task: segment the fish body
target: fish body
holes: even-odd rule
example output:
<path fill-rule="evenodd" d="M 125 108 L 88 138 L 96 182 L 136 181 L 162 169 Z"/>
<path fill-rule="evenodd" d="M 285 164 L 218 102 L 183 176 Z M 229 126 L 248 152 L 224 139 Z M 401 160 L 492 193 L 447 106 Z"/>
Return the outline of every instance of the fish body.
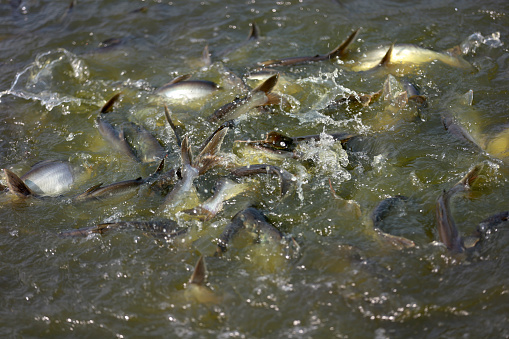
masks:
<path fill-rule="evenodd" d="M 464 176 L 458 183 L 448 190 L 444 190 L 437 200 L 436 209 L 436 216 L 437 226 L 440 240 L 452 253 L 460 253 L 464 251 L 464 246 L 451 212 L 450 205 L 450 201 L 453 196 L 458 193 L 467 190 L 475 179 L 476 179 L 482 167 L 481 165 L 477 165 Z"/>
<path fill-rule="evenodd" d="M 224 105 L 215 111 L 208 119 L 209 122 L 214 123 L 227 121 L 236 119 L 246 114 L 254 108 L 268 104 L 270 101 L 269 95 L 270 93 L 277 83 L 280 74 L 275 74 L 262 83 L 262 84 L 255 88 L 245 96 L 241 98 L 237 98 L 233 101 Z"/>
<path fill-rule="evenodd" d="M 60 232 L 59 236 L 64 238 L 69 237 L 86 237 L 92 234 L 103 234 L 111 230 L 134 228 L 148 232 L 156 236 L 161 236 L 169 238 L 184 234 L 187 230 L 184 228 L 180 228 L 176 222 L 168 219 L 168 220 L 137 221 L 122 221 L 111 223 L 105 223 L 90 227 L 68 230 Z"/>
<path fill-rule="evenodd" d="M 181 99 L 194 100 L 204 98 L 214 93 L 219 90 L 219 86 L 215 83 L 211 81 L 201 80 L 182 80 L 184 81 L 172 82 L 165 85 L 158 89 L 157 89 L 155 93 L 168 99 L 172 99 L 176 100 Z"/>
<path fill-rule="evenodd" d="M 98 116 L 96 119 L 97 126 L 100 134 L 107 142 L 117 150 L 123 154 L 127 156 L 136 162 L 140 162 L 140 161 L 129 144 L 125 138 L 123 129 L 118 131 L 108 122 Z"/>
<path fill-rule="evenodd" d="M 414 66 L 418 67 L 424 64 L 430 63 L 436 60 L 453 67 L 467 69 L 471 69 L 472 67 L 469 63 L 460 57 L 451 55 L 447 53 L 439 52 L 434 51 L 409 44 L 400 44 L 398 45 L 394 45 L 367 52 L 364 56 L 350 66 L 352 70 L 357 72 L 361 71 L 365 71 L 377 68 L 379 66 L 386 66 L 397 67 Z"/>
<path fill-rule="evenodd" d="M 145 180 L 140 177 L 133 180 L 128 180 L 115 183 L 106 186 L 102 186 L 102 184 L 95 185 L 84 192 L 78 195 L 73 198 L 74 201 L 81 201 L 100 200 L 104 199 L 123 195 L 132 192 L 140 186 L 145 183 Z"/>
<path fill-rule="evenodd" d="M 290 191 L 292 186 L 295 181 L 295 177 L 289 172 L 279 167 L 271 165 L 263 164 L 255 164 L 247 166 L 241 167 L 231 170 L 232 175 L 239 177 L 252 175 L 257 174 L 274 174 L 278 176 L 280 180 L 280 196 L 283 197 Z"/>
<path fill-rule="evenodd" d="M 70 164 L 66 161 L 50 160 L 41 162 L 35 165 L 26 173 L 20 177 L 30 189 L 30 190 L 36 194 L 44 196 L 56 196 L 68 192 L 75 181 L 75 174 Z"/>
<path fill-rule="evenodd" d="M 143 163 L 147 163 L 157 161 L 161 161 L 166 154 L 166 152 L 157 139 L 147 130 L 143 127 L 134 123 L 131 123 L 132 129 L 134 131 L 133 140 L 138 145 L 137 149 L 139 154 L 139 158 Z"/>
<path fill-rule="evenodd" d="M 237 233 L 243 229 L 247 231 L 260 241 L 260 242 L 265 243 L 280 244 L 283 238 L 283 234 L 269 222 L 265 215 L 255 208 L 250 207 L 237 213 L 232 219 L 231 223 L 227 225 L 225 229 L 218 239 L 217 253 L 221 254 L 225 252 L 229 243 L 230 243 Z"/>

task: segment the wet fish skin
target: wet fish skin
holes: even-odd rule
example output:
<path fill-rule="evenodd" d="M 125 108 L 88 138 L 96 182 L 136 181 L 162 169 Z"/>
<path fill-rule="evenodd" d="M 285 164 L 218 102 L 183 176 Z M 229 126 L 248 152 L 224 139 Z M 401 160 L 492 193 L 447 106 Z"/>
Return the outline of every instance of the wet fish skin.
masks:
<path fill-rule="evenodd" d="M 231 170 L 231 174 L 237 177 L 248 176 L 256 174 L 274 174 L 279 176 L 280 182 L 280 197 L 284 197 L 291 189 L 295 180 L 294 176 L 289 172 L 279 167 L 273 165 L 261 164 L 255 164 L 251 165 L 237 168 Z"/>
<path fill-rule="evenodd" d="M 453 56 L 447 53 L 437 52 L 409 44 L 397 44 L 392 43 L 387 49 L 381 49 L 367 52 L 365 57 L 359 60 L 349 68 L 356 72 L 367 71 L 381 67 L 399 67 L 409 65 L 417 66 L 437 60 L 450 66 L 464 69 L 471 70 L 472 66 L 465 60 L 458 56 Z"/>
<path fill-rule="evenodd" d="M 450 206 L 450 199 L 457 193 L 467 190 L 476 178 L 483 166 L 480 164 L 472 168 L 458 183 L 448 190 L 444 190 L 442 194 L 439 197 L 436 204 L 436 218 L 438 231 L 440 240 L 447 248 L 449 250 L 454 253 L 460 253 L 464 251 L 463 243 L 454 220 L 451 213 Z"/>
<path fill-rule="evenodd" d="M 140 164 L 140 161 L 125 138 L 123 129 L 121 129 L 119 133 L 110 123 L 98 116 L 96 119 L 97 126 L 100 134 L 106 141 L 116 149 L 136 162 Z"/>
<path fill-rule="evenodd" d="M 485 234 L 487 232 L 494 229 L 500 225 L 509 221 L 509 211 L 505 211 L 493 215 L 481 221 L 478 225 L 476 229 L 476 235 L 481 236 Z"/>
<path fill-rule="evenodd" d="M 27 172 L 20 177 L 30 189 L 35 194 L 46 196 L 56 196 L 69 191 L 75 180 L 75 174 L 69 162 L 57 160 L 46 160 L 36 164 Z"/>
<path fill-rule="evenodd" d="M 144 163 L 148 163 L 156 161 L 159 161 L 165 157 L 166 152 L 157 139 L 147 130 L 143 127 L 135 123 L 131 122 L 131 125 L 136 134 L 135 139 L 139 146 L 139 152 L 142 155 L 138 158 Z"/>
<path fill-rule="evenodd" d="M 241 98 L 237 98 L 233 101 L 224 105 L 216 110 L 212 115 L 208 117 L 208 121 L 212 123 L 222 122 L 236 119 L 245 114 L 254 108 L 265 105 L 269 102 L 268 94 L 273 90 L 279 78 L 279 74 L 276 73 L 261 84 L 252 90 L 245 96 Z"/>
<path fill-rule="evenodd" d="M 184 99 L 191 100 L 200 99 L 209 96 L 221 88 L 215 83 L 211 81 L 201 80 L 194 80 L 180 79 L 176 82 L 175 79 L 169 83 L 158 88 L 154 93 L 166 98 L 171 99 Z"/>
<path fill-rule="evenodd" d="M 167 219 L 169 220 L 136 221 L 123 221 L 99 224 L 95 226 L 63 231 L 59 233 L 59 236 L 63 238 L 74 237 L 86 237 L 92 234 L 103 234 L 111 230 L 117 230 L 131 228 L 139 229 L 150 233 L 156 236 L 170 238 L 178 236 L 187 232 L 187 229 L 179 227 L 177 222 Z"/>
<path fill-rule="evenodd" d="M 232 219 L 231 223 L 227 225 L 225 229 L 218 239 L 218 244 L 216 252 L 218 255 L 226 252 L 228 245 L 239 231 L 243 229 L 257 236 L 261 242 L 267 242 L 277 244 L 281 242 L 283 238 L 283 234 L 269 222 L 265 215 L 255 208 L 249 207 L 237 213 Z"/>
<path fill-rule="evenodd" d="M 393 208 L 401 202 L 407 201 L 409 199 L 407 197 L 400 195 L 395 195 L 397 196 L 390 197 L 383 200 L 374 208 L 371 214 L 371 219 L 373 223 L 373 227 L 380 238 L 390 243 L 399 249 L 416 247 L 413 241 L 401 236 L 396 236 L 385 232 L 381 227 L 384 219 L 385 219 Z"/>
<path fill-rule="evenodd" d="M 243 185 L 226 178 L 222 178 L 216 183 L 213 196 L 208 199 L 198 207 L 184 211 L 184 213 L 198 217 L 202 220 L 206 221 L 211 219 L 215 216 L 222 210 L 224 201 L 228 200 L 234 197 L 243 191 L 244 189 Z"/>
<path fill-rule="evenodd" d="M 333 59 L 334 58 L 343 56 L 349 46 L 355 39 L 357 35 L 360 30 L 360 28 L 355 31 L 344 41 L 333 50 L 326 54 L 322 55 L 309 56 L 299 57 L 293 57 L 281 59 L 263 61 L 258 63 L 260 65 L 265 67 L 269 67 L 284 66 L 301 64 L 314 62 Z"/>
<path fill-rule="evenodd" d="M 115 196 L 121 195 L 125 193 L 130 192 L 142 185 L 146 181 L 140 177 L 133 180 L 128 180 L 115 183 L 106 186 L 102 186 L 102 183 L 94 186 L 85 191 L 85 192 L 78 195 L 73 198 L 73 201 L 78 202 L 88 201 L 93 200 L 99 200 L 104 199 Z"/>

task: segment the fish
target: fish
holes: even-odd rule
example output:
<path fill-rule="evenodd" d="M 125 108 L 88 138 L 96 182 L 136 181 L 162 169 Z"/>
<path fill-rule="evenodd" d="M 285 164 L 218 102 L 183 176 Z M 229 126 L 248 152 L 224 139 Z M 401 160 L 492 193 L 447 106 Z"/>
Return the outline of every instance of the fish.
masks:
<path fill-rule="evenodd" d="M 244 230 L 248 232 L 255 237 L 258 241 L 263 243 L 280 244 L 283 239 L 283 234 L 275 227 L 270 223 L 264 214 L 255 208 L 249 207 L 243 210 L 242 210 L 235 215 L 230 223 L 226 227 L 218 239 L 217 245 L 216 254 L 220 255 L 227 251 L 227 248 L 229 244 L 239 231 Z"/>
<path fill-rule="evenodd" d="M 91 187 L 84 192 L 73 197 L 73 201 L 77 202 L 81 202 L 95 200 L 100 200 L 104 199 L 123 195 L 132 192 L 141 186 L 145 181 L 141 176 L 136 179 L 123 181 L 114 183 L 103 187 L 101 183 Z"/>
<path fill-rule="evenodd" d="M 70 190 L 75 181 L 75 172 L 69 163 L 65 161 L 55 160 L 47 160 L 36 164 L 27 172 L 20 177 L 8 169 L 4 169 L 4 173 L 6 178 L 9 191 L 20 197 L 40 197 L 47 196 L 54 197 L 62 195 Z"/>
<path fill-rule="evenodd" d="M 175 207 L 184 200 L 191 191 L 195 193 L 194 180 L 208 171 L 219 163 L 221 159 L 216 155 L 220 150 L 221 145 L 229 129 L 228 125 L 222 125 L 207 139 L 200 149 L 198 156 L 193 159 L 187 135 L 183 138 L 181 148 L 181 156 L 182 162 L 181 171 L 181 178 L 173 187 L 166 197 L 163 203 L 158 210 L 167 210 L 168 207 Z"/>
<path fill-rule="evenodd" d="M 473 91 L 471 89 L 461 96 L 455 96 L 448 104 L 448 109 L 443 109 L 441 116 L 442 124 L 446 130 L 457 138 L 471 145 L 478 150 L 482 150 L 482 138 L 479 125 L 480 121 L 480 116 L 478 112 L 472 108 L 473 96 Z"/>
<path fill-rule="evenodd" d="M 453 253 L 462 253 L 466 249 L 458 232 L 458 230 L 450 209 L 450 201 L 453 196 L 458 193 L 469 189 L 469 188 L 478 176 L 483 166 L 484 165 L 480 164 L 475 166 L 456 184 L 449 190 L 443 190 L 442 194 L 439 197 L 436 204 L 436 220 L 440 241 L 445 245 L 447 249 Z"/>
<path fill-rule="evenodd" d="M 215 123 L 233 120 L 238 118 L 248 113 L 251 109 L 268 104 L 278 104 L 276 97 L 274 102 L 270 100 L 269 94 L 278 82 L 279 74 L 276 73 L 261 84 L 252 90 L 245 96 L 241 98 L 237 98 L 233 101 L 219 108 L 211 115 L 206 119 L 211 123 Z"/>
<path fill-rule="evenodd" d="M 258 62 L 258 65 L 265 67 L 270 67 L 283 66 L 303 64 L 320 61 L 326 60 L 330 60 L 338 57 L 342 57 L 346 53 L 347 49 L 350 45 L 355 39 L 360 30 L 359 28 L 349 35 L 350 36 L 333 50 L 326 54 L 322 55 L 309 56 L 299 57 L 292 57 L 281 59 L 277 59 Z"/>
<path fill-rule="evenodd" d="M 115 230 L 131 228 L 139 229 L 147 232 L 155 236 L 167 238 L 172 238 L 186 233 L 188 229 L 179 227 L 178 223 L 169 219 L 166 220 L 136 221 L 122 221 L 110 223 L 104 223 L 89 227 L 67 230 L 60 232 L 58 235 L 63 238 L 76 237 L 86 237 L 92 234 L 103 234 L 111 230 Z"/>
<path fill-rule="evenodd" d="M 117 150 L 123 154 L 126 155 L 137 163 L 141 162 L 138 158 L 129 144 L 125 138 L 123 128 L 118 131 L 108 122 L 102 118 L 102 114 L 111 112 L 115 103 L 119 98 L 121 93 L 117 93 L 102 107 L 99 114 L 96 118 L 96 122 L 98 130 L 102 137 L 111 145 Z"/>
<path fill-rule="evenodd" d="M 21 198 L 26 198 L 32 196 L 38 196 L 32 192 L 20 178 L 15 173 L 8 169 L 4 169 L 4 174 L 7 182 L 7 186 L 10 192 Z"/>
<path fill-rule="evenodd" d="M 218 91 L 220 88 L 217 84 L 211 81 L 203 80 L 188 80 L 191 76 L 188 74 L 177 77 L 168 83 L 162 86 L 155 91 L 156 94 L 165 98 L 175 100 L 179 99 L 194 100 L 204 98 Z"/>
<path fill-rule="evenodd" d="M 246 189 L 246 185 L 240 184 L 226 178 L 222 178 L 216 183 L 214 195 L 199 206 L 192 209 L 184 210 L 183 212 L 197 217 L 204 221 L 212 219 L 216 215 L 222 210 L 224 201 L 228 200 L 234 197 L 242 192 Z"/>
<path fill-rule="evenodd" d="M 446 52 L 438 52 L 416 46 L 409 44 L 397 44 L 392 43 L 389 47 L 385 47 L 368 52 L 361 58 L 352 64 L 346 63 L 351 70 L 356 72 L 372 70 L 379 67 L 404 69 L 417 67 L 423 64 L 430 63 L 436 60 L 453 67 L 467 70 L 471 70 L 472 66 L 460 56 L 451 55 Z"/>
<path fill-rule="evenodd" d="M 54 160 L 46 160 L 36 164 L 27 172 L 20 177 L 30 189 L 30 190 L 36 194 L 44 196 L 57 196 L 69 191 L 74 183 L 76 178 L 76 172 L 72 167 L 70 163 L 66 161 Z"/>
<path fill-rule="evenodd" d="M 383 231 L 383 221 L 389 214 L 392 209 L 401 202 L 408 200 L 408 197 L 397 195 L 392 197 L 382 200 L 373 210 L 371 214 L 371 219 L 373 223 L 373 227 L 376 232 L 380 238 L 389 243 L 400 249 L 406 248 L 410 248 L 415 247 L 415 243 L 413 241 L 401 236 L 395 236 Z"/>
<path fill-rule="evenodd" d="M 237 142 L 246 144 L 251 147 L 275 154 L 284 158 L 291 158 L 298 159 L 302 156 L 298 151 L 297 146 L 301 143 L 313 140 L 316 141 L 320 141 L 321 137 L 319 134 L 313 135 L 294 137 L 289 137 L 276 131 L 268 132 L 266 139 L 262 140 L 249 141 L 235 140 Z M 355 136 L 353 134 L 342 132 L 337 133 L 330 133 L 334 140 L 338 140 L 343 144 Z"/>
<path fill-rule="evenodd" d="M 506 124 L 499 127 L 497 131 L 491 132 L 489 136 L 482 142 L 483 148 L 488 154 L 505 162 L 509 161 L 509 124 Z"/>
<path fill-rule="evenodd" d="M 247 176 L 257 174 L 274 174 L 278 176 L 280 180 L 280 197 L 284 197 L 291 189 L 296 180 L 294 176 L 289 172 L 279 167 L 271 165 L 263 164 L 255 164 L 251 165 L 237 168 L 230 170 L 231 174 L 237 177 Z"/>
<path fill-rule="evenodd" d="M 500 212 L 489 217 L 481 221 L 478 225 L 476 229 L 476 235 L 480 237 L 485 236 L 487 232 L 492 231 L 502 224 L 508 223 L 509 219 L 509 211 L 503 211 L 505 212 Z"/>
<path fill-rule="evenodd" d="M 132 134 L 132 141 L 138 145 L 137 150 L 138 150 L 137 154 L 139 154 L 138 158 L 144 163 L 148 163 L 156 161 L 160 161 L 166 156 L 166 152 L 157 139 L 147 130 L 143 127 L 132 122 L 130 123 L 131 131 L 135 131 Z"/>
<path fill-rule="evenodd" d="M 185 295 L 187 299 L 191 299 L 199 303 L 210 304 L 217 304 L 221 302 L 221 298 L 216 295 L 212 290 L 205 286 L 206 276 L 207 278 L 207 272 L 205 262 L 203 256 L 200 257 L 196 264 L 193 272 L 186 286 Z"/>
<path fill-rule="evenodd" d="M 258 25 L 254 21 L 249 24 L 250 27 L 249 32 L 247 37 L 244 41 L 239 43 L 235 46 L 229 47 L 220 52 L 215 55 L 213 55 L 217 58 L 225 58 L 230 54 L 238 50 L 247 44 L 258 40 L 261 34 L 260 33 L 260 29 Z"/>

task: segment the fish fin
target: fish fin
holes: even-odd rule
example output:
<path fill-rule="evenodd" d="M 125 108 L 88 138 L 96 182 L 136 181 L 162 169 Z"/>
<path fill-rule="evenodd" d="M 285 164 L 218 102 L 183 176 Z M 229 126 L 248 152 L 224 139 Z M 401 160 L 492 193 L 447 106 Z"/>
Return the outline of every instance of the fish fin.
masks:
<path fill-rule="evenodd" d="M 189 283 L 190 284 L 202 285 L 205 281 L 206 275 L 206 273 L 207 275 L 205 262 L 203 256 L 200 256 L 200 257 L 195 266 L 193 273 L 190 278 Z"/>
<path fill-rule="evenodd" d="M 103 183 L 99 183 L 99 184 L 93 186 L 87 189 L 82 195 L 88 195 L 96 191 L 100 188 L 102 187 Z"/>
<path fill-rule="evenodd" d="M 462 185 L 466 187 L 470 187 L 475 180 L 477 179 L 480 172 L 484 166 L 484 165 L 485 164 L 481 163 L 472 168 L 458 183 L 457 185 Z"/>
<path fill-rule="evenodd" d="M 161 87 L 163 87 L 169 85 L 175 84 L 180 82 L 188 80 L 191 76 L 190 74 L 185 74 L 176 77 L 168 83 Z"/>
<path fill-rule="evenodd" d="M 8 169 L 4 169 L 4 173 L 7 181 L 7 185 L 10 191 L 19 197 L 25 198 L 29 196 L 34 195 L 32 191 L 30 189 L 20 178 L 20 177 L 13 172 Z"/>
<path fill-rule="evenodd" d="M 194 208 L 185 210 L 182 212 L 192 216 L 198 218 L 199 220 L 206 221 L 211 219 L 214 215 L 214 213 L 213 213 L 207 209 L 206 209 L 201 206 L 199 206 Z"/>
<path fill-rule="evenodd" d="M 106 102 L 102 108 L 101 107 L 100 113 L 107 113 L 112 111 L 114 105 L 119 99 L 122 93 L 123 92 L 120 92 L 116 94 Z"/>
<path fill-rule="evenodd" d="M 158 174 L 162 172 L 164 168 L 165 158 L 163 158 L 156 169 L 154 173 L 154 174 Z"/>
<path fill-rule="evenodd" d="M 272 92 L 267 94 L 267 101 L 265 105 L 279 105 L 282 103 L 283 99 L 284 98 L 280 95 L 276 93 L 272 93 Z"/>
<path fill-rule="evenodd" d="M 355 39 L 360 30 L 360 28 L 359 28 L 352 33 L 351 33 L 349 37 L 333 50 L 326 55 L 330 59 L 337 57 L 341 57 L 349 46 Z"/>
<path fill-rule="evenodd" d="M 181 150 L 181 154 L 182 162 L 184 166 L 193 164 L 192 163 L 192 157 L 191 148 L 189 144 L 188 136 L 186 135 L 182 141 Z"/>
<path fill-rule="evenodd" d="M 473 90 L 470 90 L 466 92 L 462 97 L 463 104 L 470 106 L 472 106 L 473 100 Z"/>
<path fill-rule="evenodd" d="M 420 105 L 424 104 L 425 103 L 427 99 L 426 96 L 422 95 L 415 95 L 408 97 L 409 102 L 410 100 L 415 102 Z"/>
<path fill-rule="evenodd" d="M 210 166 L 217 164 L 219 158 L 215 157 L 220 150 L 223 141 L 226 135 L 229 130 L 230 125 L 229 122 L 222 125 L 206 140 L 194 162 L 193 167 L 199 168 L 201 174 L 206 167 L 208 171 L 211 167 Z M 213 162 L 210 161 L 215 158 L 217 159 Z"/>
<path fill-rule="evenodd" d="M 165 110 L 165 114 L 166 118 L 174 133 L 176 138 L 177 144 L 180 148 L 182 145 L 182 143 L 181 138 L 178 131 L 177 131 L 176 127 L 171 118 L 169 109 L 168 108 L 165 104 L 164 106 Z"/>
<path fill-rule="evenodd" d="M 276 85 L 279 78 L 279 73 L 276 73 L 270 77 L 261 84 L 252 90 L 251 93 L 257 92 L 259 91 L 263 92 L 267 94 L 272 91 L 272 90 L 275 86 Z"/>
<path fill-rule="evenodd" d="M 211 54 L 209 50 L 208 44 L 204 47 L 201 58 L 202 62 L 205 66 L 210 66 L 212 62 L 211 58 Z"/>
<path fill-rule="evenodd" d="M 390 65 L 391 61 L 392 54 L 395 42 L 393 43 L 392 43 L 387 52 L 380 62 L 378 66 L 386 67 Z"/>
<path fill-rule="evenodd" d="M 256 40 L 258 39 L 260 35 L 260 31 L 258 26 L 254 20 L 251 24 L 250 22 L 250 31 L 247 40 Z"/>

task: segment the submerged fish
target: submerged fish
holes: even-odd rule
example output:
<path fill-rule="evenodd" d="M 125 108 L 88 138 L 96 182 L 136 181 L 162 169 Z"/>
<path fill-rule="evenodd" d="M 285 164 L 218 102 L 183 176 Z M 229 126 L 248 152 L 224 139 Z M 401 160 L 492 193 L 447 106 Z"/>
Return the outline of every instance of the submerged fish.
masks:
<path fill-rule="evenodd" d="M 208 220 L 214 217 L 218 213 L 222 210 L 223 205 L 224 201 L 228 200 L 234 197 L 242 192 L 246 189 L 246 185 L 240 184 L 226 178 L 222 178 L 216 183 L 214 195 L 199 206 L 189 210 L 185 210 L 184 212 L 191 215 L 196 216 L 203 220 Z"/>
<path fill-rule="evenodd" d="M 215 111 L 212 115 L 208 117 L 208 121 L 212 123 L 228 121 L 236 119 L 247 113 L 252 109 L 261 106 L 271 104 L 279 104 L 278 97 L 271 97 L 270 93 L 277 83 L 279 76 L 280 75 L 276 74 L 269 78 L 257 87 L 250 91 L 246 96 L 236 99 L 232 102 L 224 105 Z"/>
<path fill-rule="evenodd" d="M 219 254 L 226 252 L 228 245 L 240 230 L 245 230 L 255 237 L 258 241 L 263 243 L 280 244 L 283 238 L 283 234 L 269 222 L 265 215 L 258 210 L 252 207 L 250 207 L 237 213 L 232 219 L 231 223 L 227 225 L 225 229 L 218 239 L 217 252 Z"/>
<path fill-rule="evenodd" d="M 280 196 L 283 197 L 290 191 L 291 187 L 295 181 L 295 177 L 289 172 L 279 167 L 271 165 L 263 164 L 255 164 L 237 168 L 231 170 L 231 174 L 237 177 L 248 176 L 256 174 L 274 174 L 279 176 L 280 182 Z"/>
<path fill-rule="evenodd" d="M 228 125 L 223 125 L 218 128 L 206 141 L 201 148 L 200 152 L 194 160 L 191 153 L 191 149 L 187 136 L 182 140 L 181 151 L 182 166 L 181 169 L 181 178 L 174 186 L 159 209 L 165 210 L 169 207 L 174 207 L 178 205 L 187 198 L 189 193 L 195 191 L 194 181 L 198 176 L 202 175 L 219 163 L 221 159 L 216 155 L 220 150 L 221 145 L 229 129 Z"/>
<path fill-rule="evenodd" d="M 450 201 L 453 196 L 458 193 L 468 189 L 476 178 L 482 168 L 482 164 L 474 167 L 455 185 L 450 189 L 446 191 L 444 190 L 437 200 L 436 209 L 436 218 L 438 231 L 441 242 L 451 251 L 457 253 L 462 253 L 465 249 L 463 241 L 460 236 L 456 225 L 451 213 L 450 206 Z"/>
<path fill-rule="evenodd" d="M 99 200 L 123 195 L 129 193 L 131 193 L 145 183 L 145 180 L 140 177 L 133 180 L 128 180 L 115 183 L 106 186 L 102 186 L 102 183 L 94 186 L 88 189 L 84 192 L 78 195 L 73 198 L 74 201 L 82 201 Z"/>
<path fill-rule="evenodd" d="M 376 206 L 372 212 L 371 217 L 372 223 L 373 221 L 373 226 L 378 235 L 385 241 L 393 245 L 398 248 L 408 248 L 415 247 L 415 243 L 409 239 L 399 236 L 395 236 L 391 234 L 385 232 L 382 227 L 383 225 L 383 221 L 388 215 L 393 208 L 402 201 L 405 201 L 409 198 L 399 195 L 394 196 L 383 200 Z"/>
<path fill-rule="evenodd" d="M 156 90 L 155 93 L 169 99 L 184 99 L 191 100 L 200 99 L 208 96 L 220 89 L 218 85 L 212 81 L 200 80 L 188 80 L 191 75 L 184 75 L 176 78 Z"/>
<path fill-rule="evenodd" d="M 220 302 L 221 298 L 216 295 L 212 290 L 205 286 L 205 282 L 207 274 L 205 263 L 203 256 L 200 257 L 197 263 L 186 287 L 185 295 L 188 299 L 192 299 L 199 303 L 212 304 L 216 304 Z"/>
<path fill-rule="evenodd" d="M 59 236 L 64 238 L 71 237 L 86 237 L 92 234 L 103 234 L 111 230 L 115 230 L 131 228 L 139 229 L 150 233 L 156 236 L 170 238 L 187 233 L 187 228 L 181 228 L 178 223 L 172 220 L 153 220 L 151 221 L 122 221 L 111 223 L 105 223 L 90 227 L 68 230 L 60 232 Z"/>
<path fill-rule="evenodd" d="M 137 144 L 137 149 L 139 156 L 138 158 L 144 163 L 148 163 L 156 161 L 160 161 L 166 156 L 166 152 L 157 139 L 147 130 L 143 127 L 137 124 L 131 122 L 130 124 L 132 133 L 130 135 L 133 143 Z"/>
<path fill-rule="evenodd" d="M 454 56 L 447 53 L 437 52 L 419 47 L 414 45 L 406 44 L 397 45 L 393 44 L 387 48 L 382 48 L 368 52 L 361 58 L 353 64 L 349 66 L 355 72 L 371 70 L 381 66 L 399 68 L 399 69 L 418 66 L 437 60 L 450 66 L 465 69 L 473 69 L 469 63 L 459 56 Z"/>
<path fill-rule="evenodd" d="M 270 67 L 292 65 L 301 64 L 320 61 L 333 59 L 337 57 L 342 57 L 345 53 L 350 44 L 354 41 L 360 29 L 358 29 L 352 33 L 351 33 L 349 37 L 333 50 L 326 54 L 322 55 L 309 56 L 299 57 L 292 57 L 288 58 L 271 60 L 260 62 L 258 64 L 265 67 Z"/>
<path fill-rule="evenodd" d="M 129 144 L 125 138 L 123 128 L 120 128 L 120 132 L 116 129 L 108 122 L 103 119 L 101 115 L 111 111 L 115 103 L 119 98 L 121 93 L 117 93 L 103 106 L 99 114 L 96 119 L 97 126 L 100 134 L 107 142 L 120 152 L 137 162 L 141 162 L 140 161 Z"/>

